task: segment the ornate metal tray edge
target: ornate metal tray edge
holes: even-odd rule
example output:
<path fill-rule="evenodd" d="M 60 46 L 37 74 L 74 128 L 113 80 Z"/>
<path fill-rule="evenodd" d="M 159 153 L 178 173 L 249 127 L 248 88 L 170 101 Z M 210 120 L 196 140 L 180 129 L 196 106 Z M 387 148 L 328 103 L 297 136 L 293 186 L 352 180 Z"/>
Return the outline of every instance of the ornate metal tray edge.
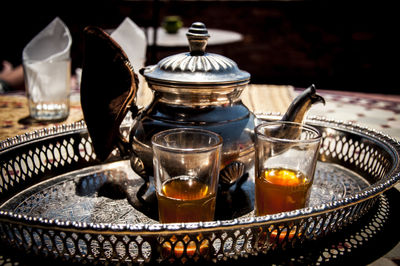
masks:
<path fill-rule="evenodd" d="M 389 136 L 357 124 L 334 120 L 322 117 L 308 117 L 307 123 L 326 128 L 355 134 L 377 145 L 385 151 L 392 160 L 388 169 L 379 173 L 381 177 L 369 187 L 352 196 L 329 203 L 293 211 L 272 215 L 208 222 L 172 224 L 98 224 L 53 220 L 47 220 L 40 217 L 31 217 L 5 211 L 0 211 L 0 231 L 4 232 L 4 237 L 11 228 L 28 227 L 34 227 L 38 230 L 57 230 L 79 234 L 122 235 L 149 237 L 147 241 L 152 243 L 152 236 L 157 236 L 156 242 L 163 247 L 166 243 L 176 251 L 178 243 L 184 243 L 184 249 L 187 254 L 189 243 L 184 240 L 187 234 L 201 235 L 212 244 L 215 257 L 219 259 L 226 257 L 264 252 L 274 246 L 283 247 L 286 242 L 300 242 L 306 239 L 316 239 L 331 231 L 337 230 L 366 213 L 375 202 L 378 195 L 391 188 L 400 178 L 399 156 L 400 152 L 400 143 Z M 55 135 L 71 134 L 85 131 L 85 126 L 83 122 L 42 130 L 8 139 L 0 143 L 0 156 L 17 147 L 33 141 L 39 141 Z M 244 236 L 243 242 L 237 250 L 220 248 L 216 251 L 215 243 L 220 239 L 220 246 L 227 242 L 227 238 L 234 242 L 237 248 L 240 236 Z M 337 144 L 332 150 L 328 140 L 328 147 L 321 152 L 321 159 L 338 151 Z M 208 257 L 201 252 L 201 244 L 205 240 L 199 240 L 195 245 L 195 253 L 201 257 Z M 181 235 L 175 242 L 160 236 Z M 375 164 L 372 159 L 365 159 L 365 169 Z M 130 256 L 123 260 L 141 261 L 140 256 L 134 258 Z M 3 161 L 2 171 L 8 167 L 9 163 Z M 273 117 L 280 114 L 265 114 L 265 117 Z M 150 261 L 150 257 L 143 255 L 144 261 Z M 335 135 L 335 139 L 329 141 L 343 141 Z M 364 164 L 365 155 L 358 163 Z M 329 139 L 329 135 L 325 135 L 325 140 Z M 223 236 L 215 236 L 216 232 Z M 89 164 L 96 164 L 90 160 Z M 19 241 L 14 239 L 14 243 Z"/>
<path fill-rule="evenodd" d="M 325 213 L 340 208 L 345 205 L 350 206 L 379 195 L 394 186 L 400 179 L 400 142 L 390 136 L 376 130 L 355 123 L 335 120 L 324 117 L 314 116 L 307 118 L 306 122 L 315 125 L 321 125 L 325 127 L 335 128 L 366 136 L 372 139 L 378 140 L 385 144 L 395 160 L 389 172 L 387 173 L 388 177 L 380 180 L 366 189 L 350 197 L 317 206 L 308 207 L 303 209 L 271 215 L 255 217 L 238 218 L 231 220 L 206 222 L 148 225 L 144 224 L 128 225 L 122 225 L 73 223 L 68 221 L 45 221 L 39 217 L 26 217 L 10 212 L 5 212 L 0 210 L 0 215 L 7 218 L 29 221 L 29 223 L 35 222 L 58 226 L 65 227 L 70 227 L 81 230 L 89 229 L 89 230 L 138 231 L 148 230 L 152 232 L 157 231 L 173 231 L 182 229 L 191 230 L 198 230 L 202 228 L 209 230 L 220 227 L 233 226 L 240 226 L 248 224 L 285 221 L 298 216 L 305 218 L 311 216 L 321 213 Z M 42 129 L 16 136 L 0 142 L 0 154 L 15 146 L 59 134 L 66 134 L 87 129 L 84 121 L 80 121 L 70 124 L 65 124 L 49 128 Z M 281 115 L 278 113 L 269 113 L 265 114 L 256 114 L 257 118 L 267 117 L 270 119 L 277 119 Z"/>
<path fill-rule="evenodd" d="M 0 141 L 0 153 L 12 148 L 15 146 L 26 143 L 32 141 L 36 141 L 47 137 L 56 135 L 61 134 L 70 133 L 79 130 L 85 130 L 86 128 L 85 122 L 83 120 L 69 124 L 63 124 L 47 128 L 44 128 L 23 134 L 8 138 L 5 140 Z"/>

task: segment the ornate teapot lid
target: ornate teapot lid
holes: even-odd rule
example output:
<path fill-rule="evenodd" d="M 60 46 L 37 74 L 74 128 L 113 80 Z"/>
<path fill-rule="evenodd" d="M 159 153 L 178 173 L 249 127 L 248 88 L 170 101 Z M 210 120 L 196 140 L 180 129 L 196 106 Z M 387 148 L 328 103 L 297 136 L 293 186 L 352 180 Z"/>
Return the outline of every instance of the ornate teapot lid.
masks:
<path fill-rule="evenodd" d="M 199 22 L 195 22 L 191 26 L 186 34 L 189 42 L 190 53 L 182 53 L 170 56 L 163 59 L 156 65 L 146 67 L 142 72 L 148 83 L 160 85 L 187 86 L 203 86 L 237 85 L 249 83 L 250 78 L 250 73 L 240 70 L 235 62 L 228 58 L 221 55 L 205 52 L 208 39 L 210 36 L 207 29 L 203 23 Z"/>

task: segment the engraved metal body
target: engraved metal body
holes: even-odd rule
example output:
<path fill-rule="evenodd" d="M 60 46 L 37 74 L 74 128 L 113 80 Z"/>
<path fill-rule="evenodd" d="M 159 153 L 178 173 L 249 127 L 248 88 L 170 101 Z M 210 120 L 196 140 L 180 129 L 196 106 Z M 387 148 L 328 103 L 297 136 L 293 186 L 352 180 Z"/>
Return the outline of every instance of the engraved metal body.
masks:
<path fill-rule="evenodd" d="M 249 169 L 254 155 L 253 135 L 254 123 L 254 116 L 242 102 L 240 96 L 246 85 L 250 80 L 250 74 L 239 69 L 236 63 L 230 59 L 220 55 L 205 52 L 209 34 L 203 23 L 193 23 L 187 34 L 190 52 L 170 56 L 162 60 L 156 65 L 147 67 L 141 70 L 149 86 L 154 92 L 154 99 L 135 120 L 133 130 L 131 142 L 135 152 L 144 163 L 148 174 L 152 174 L 152 154 L 150 142 L 152 135 L 163 130 L 180 127 L 200 128 L 213 131 L 221 135 L 224 141 L 223 147 L 221 173 L 226 178 L 221 182 L 228 181 L 224 184 L 233 184 Z M 236 164 L 240 164 L 239 169 Z"/>

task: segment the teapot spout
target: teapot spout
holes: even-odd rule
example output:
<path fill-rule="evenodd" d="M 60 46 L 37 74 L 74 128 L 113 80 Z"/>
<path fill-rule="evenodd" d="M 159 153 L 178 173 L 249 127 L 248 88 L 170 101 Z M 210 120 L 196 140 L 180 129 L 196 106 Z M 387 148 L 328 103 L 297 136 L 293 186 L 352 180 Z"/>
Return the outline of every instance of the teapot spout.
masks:
<path fill-rule="evenodd" d="M 314 84 L 305 90 L 299 95 L 295 98 L 288 108 L 286 112 L 283 116 L 281 120 L 284 121 L 290 121 L 295 122 L 302 123 L 304 119 L 306 114 L 313 104 L 321 102 L 325 105 L 325 100 L 323 97 L 316 93 L 316 89 Z"/>

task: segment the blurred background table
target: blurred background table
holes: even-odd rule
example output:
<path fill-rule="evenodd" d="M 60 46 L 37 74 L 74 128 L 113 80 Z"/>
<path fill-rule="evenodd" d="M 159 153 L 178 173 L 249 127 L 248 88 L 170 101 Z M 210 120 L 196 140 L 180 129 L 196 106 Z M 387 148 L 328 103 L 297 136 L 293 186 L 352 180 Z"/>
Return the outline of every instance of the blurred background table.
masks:
<path fill-rule="evenodd" d="M 154 27 L 149 27 L 145 29 L 149 48 L 148 51 L 148 64 L 155 64 L 161 59 L 174 54 L 186 52 L 189 52 L 188 41 L 186 34 L 188 31 L 187 27 L 180 28 L 176 34 L 168 34 L 165 29 L 159 26 L 156 31 L 156 36 L 154 36 Z M 243 40 L 243 36 L 241 33 L 233 31 L 214 28 L 207 28 L 210 35 L 207 45 L 207 52 L 211 51 L 218 54 L 227 54 L 234 43 L 239 43 Z M 209 49 L 213 46 L 213 50 Z"/>
<path fill-rule="evenodd" d="M 180 28 L 177 33 L 173 34 L 166 33 L 166 30 L 161 27 L 157 28 L 157 36 L 156 45 L 162 47 L 188 47 L 188 41 L 186 35 L 188 31 L 187 27 Z M 237 42 L 241 41 L 243 38 L 242 34 L 237 32 L 213 28 L 209 28 L 208 31 L 211 37 L 208 41 L 208 45 L 219 45 Z M 154 30 L 151 27 L 147 29 L 148 42 L 149 46 L 153 44 L 153 34 Z"/>

